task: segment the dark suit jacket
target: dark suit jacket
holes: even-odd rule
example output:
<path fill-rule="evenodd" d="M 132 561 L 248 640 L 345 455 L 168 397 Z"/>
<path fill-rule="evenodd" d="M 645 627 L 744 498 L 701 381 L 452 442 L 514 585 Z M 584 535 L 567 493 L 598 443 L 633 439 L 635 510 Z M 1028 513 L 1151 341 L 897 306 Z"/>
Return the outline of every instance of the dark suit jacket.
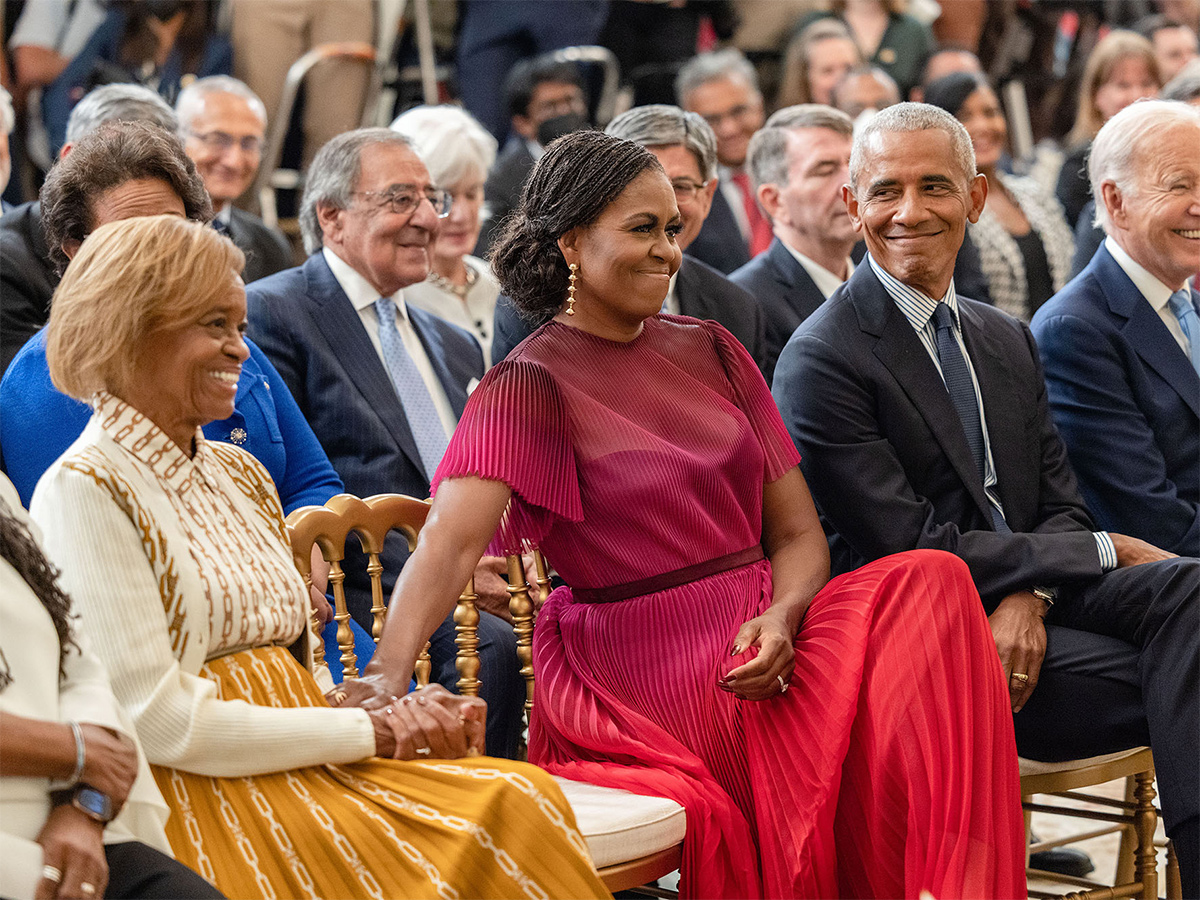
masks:
<path fill-rule="evenodd" d="M 242 280 L 247 284 L 294 266 L 291 249 L 283 235 L 276 230 L 268 227 L 259 217 L 234 207 L 232 211 L 228 228 L 229 238 L 246 254 L 246 265 Z"/>
<path fill-rule="evenodd" d="M 1183 556 L 1200 556 L 1200 378 L 1153 307 L 1147 302 L 1103 244 L 1084 271 L 1038 311 L 1031 324 L 1043 361 L 1053 418 L 1065 442 L 1085 500 L 1102 528 L 1138 537 Z"/>
<path fill-rule="evenodd" d="M 489 258 L 492 241 L 498 234 L 503 220 L 519 206 L 524 186 L 535 162 L 524 139 L 515 136 L 509 139 L 488 176 L 483 190 L 490 215 L 484 220 L 474 254 L 481 258 Z"/>
<path fill-rule="evenodd" d="M 59 279 L 50 263 L 42 223 L 39 203 L 35 201 L 14 208 L 0 219 L 0 374 L 6 371 L 12 359 L 29 338 L 45 324 L 48 318 L 50 299 Z"/>
<path fill-rule="evenodd" d="M 815 311 L 826 299 L 804 267 L 776 236 L 767 250 L 730 275 L 730 280 L 754 296 L 762 309 L 765 329 L 766 363 L 763 369 L 767 382 L 771 382 L 779 354 L 797 327 Z"/>
<path fill-rule="evenodd" d="M 738 226 L 737 220 L 719 188 L 715 193 L 709 213 L 699 233 L 688 248 L 688 254 L 727 275 L 750 261 L 749 247 Z"/>
<path fill-rule="evenodd" d="M 754 298 L 709 266 L 685 254 L 677 277 L 675 289 L 682 315 L 719 322 L 746 347 L 761 369 L 765 350 L 762 314 Z M 502 359 L 535 329 L 521 317 L 507 296 L 502 295 L 497 302 L 494 317 L 492 352 L 494 361 Z"/>
<path fill-rule="evenodd" d="M 304 264 L 253 283 L 247 289 L 249 333 L 281 374 L 349 493 L 364 496 L 384 492 L 398 492 L 422 498 L 429 496 L 431 474 L 424 470 L 399 397 L 357 313 L 322 256 L 316 252 Z M 411 305 L 407 311 L 457 416 L 463 412 L 469 380 L 483 376 L 483 357 L 477 341 L 469 333 Z M 359 624 L 370 607 L 370 592 L 364 565 L 350 565 L 345 586 Z M 406 542 L 396 534 L 389 536 L 384 555 L 385 579 L 393 580 L 407 556 Z M 392 586 L 385 581 L 386 597 Z"/>
<path fill-rule="evenodd" d="M 998 476 L 998 493 L 1013 535 L 1001 535 L 992 530 L 986 498 L 960 423 L 946 389 L 918 336 L 866 264 L 801 326 L 780 355 L 772 392 L 802 457 L 802 469 L 829 532 L 834 569 L 838 574 L 888 554 L 923 547 L 953 552 L 967 562 L 988 610 L 1013 591 L 1098 576 L 1101 570 L 1090 518 L 1082 502 L 1063 444 L 1051 422 L 1037 349 L 1027 327 L 991 306 L 959 298 L 964 339 L 980 384 L 991 447 Z"/>

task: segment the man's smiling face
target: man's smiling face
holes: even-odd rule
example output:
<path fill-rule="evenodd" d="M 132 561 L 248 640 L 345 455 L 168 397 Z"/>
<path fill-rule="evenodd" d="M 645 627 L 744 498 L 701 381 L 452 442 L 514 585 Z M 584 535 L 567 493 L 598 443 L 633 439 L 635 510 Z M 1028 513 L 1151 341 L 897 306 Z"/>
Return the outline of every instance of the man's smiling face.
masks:
<path fill-rule="evenodd" d="M 895 278 L 937 300 L 948 288 L 968 221 L 975 222 L 982 211 L 987 193 L 986 179 L 964 170 L 954 151 L 950 135 L 936 128 L 917 132 L 874 132 L 864 148 L 856 186 L 843 189 L 848 210 L 856 231 L 863 236 L 874 259 Z"/>

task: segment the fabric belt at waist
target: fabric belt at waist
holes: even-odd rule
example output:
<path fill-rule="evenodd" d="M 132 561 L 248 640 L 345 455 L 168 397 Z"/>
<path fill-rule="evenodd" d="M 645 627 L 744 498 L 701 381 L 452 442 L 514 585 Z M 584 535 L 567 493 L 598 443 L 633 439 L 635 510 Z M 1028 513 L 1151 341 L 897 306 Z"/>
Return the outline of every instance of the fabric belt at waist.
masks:
<path fill-rule="evenodd" d="M 602 588 L 572 588 L 572 594 L 575 599 L 587 603 L 600 603 L 620 601 L 665 590 L 760 561 L 765 557 L 760 543 L 746 549 L 689 566 L 634 581 Z"/>

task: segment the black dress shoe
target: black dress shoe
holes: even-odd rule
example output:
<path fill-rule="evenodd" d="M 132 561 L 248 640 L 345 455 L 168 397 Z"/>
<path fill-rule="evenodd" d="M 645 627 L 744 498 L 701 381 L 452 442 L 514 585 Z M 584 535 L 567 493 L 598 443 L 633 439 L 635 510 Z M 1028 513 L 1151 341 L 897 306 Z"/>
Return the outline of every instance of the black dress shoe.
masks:
<path fill-rule="evenodd" d="M 1030 854 L 1029 866 L 1034 869 L 1051 872 L 1074 877 L 1084 877 L 1093 871 L 1095 867 L 1090 857 L 1084 852 L 1067 847 L 1058 847 Z"/>

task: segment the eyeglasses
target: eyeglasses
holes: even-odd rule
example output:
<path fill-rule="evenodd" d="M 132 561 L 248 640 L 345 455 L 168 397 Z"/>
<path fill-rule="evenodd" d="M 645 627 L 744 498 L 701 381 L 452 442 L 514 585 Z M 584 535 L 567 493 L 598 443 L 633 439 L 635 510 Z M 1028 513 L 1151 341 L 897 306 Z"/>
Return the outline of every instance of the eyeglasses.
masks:
<path fill-rule="evenodd" d="M 422 192 L 412 189 L 394 189 L 386 191 L 369 191 L 355 192 L 355 196 L 380 199 L 380 205 L 389 207 L 391 212 L 398 215 L 413 214 L 423 200 L 428 200 L 439 219 L 448 216 L 451 208 L 452 198 L 449 192 L 436 188 L 430 188 Z"/>
<path fill-rule="evenodd" d="M 671 181 L 671 185 L 678 198 L 686 200 L 690 200 L 696 197 L 708 187 L 710 181 L 700 182 L 696 182 L 688 178 L 679 178 Z"/>
<path fill-rule="evenodd" d="M 237 145 L 244 153 L 257 155 L 261 153 L 264 141 L 260 136 L 248 135 L 238 138 L 221 131 L 211 131 L 205 133 L 189 132 L 190 136 L 194 137 L 211 150 L 224 153 Z"/>

